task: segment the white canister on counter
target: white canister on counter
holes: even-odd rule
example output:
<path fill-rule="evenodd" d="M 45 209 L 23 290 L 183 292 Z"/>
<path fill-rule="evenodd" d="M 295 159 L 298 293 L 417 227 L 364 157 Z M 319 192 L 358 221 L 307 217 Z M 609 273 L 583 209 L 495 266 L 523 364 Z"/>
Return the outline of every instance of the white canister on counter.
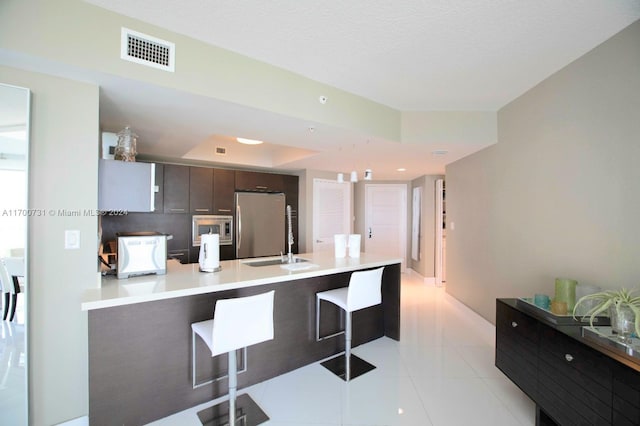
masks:
<path fill-rule="evenodd" d="M 342 258 L 346 257 L 347 251 L 347 234 L 335 234 L 334 237 L 334 249 L 336 258 Z"/>
<path fill-rule="evenodd" d="M 351 234 L 349 235 L 348 244 L 348 249 L 349 257 L 354 258 L 358 258 L 360 257 L 361 235 L 359 234 Z"/>

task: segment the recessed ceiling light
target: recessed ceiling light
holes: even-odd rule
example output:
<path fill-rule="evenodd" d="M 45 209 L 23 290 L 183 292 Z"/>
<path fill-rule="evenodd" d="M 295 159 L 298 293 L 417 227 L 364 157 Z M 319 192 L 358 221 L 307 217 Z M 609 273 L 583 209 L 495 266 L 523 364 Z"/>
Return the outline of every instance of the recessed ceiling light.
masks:
<path fill-rule="evenodd" d="M 434 150 L 433 152 L 432 150 L 432 155 L 442 156 L 448 154 L 448 151 L 446 150 Z"/>
<path fill-rule="evenodd" d="M 262 142 L 264 141 L 249 139 L 238 137 L 235 139 L 240 143 L 246 144 L 249 145 L 256 145 L 264 143 Z"/>
<path fill-rule="evenodd" d="M 397 170 L 398 172 L 402 172 L 406 171 L 406 168 L 398 168 Z"/>

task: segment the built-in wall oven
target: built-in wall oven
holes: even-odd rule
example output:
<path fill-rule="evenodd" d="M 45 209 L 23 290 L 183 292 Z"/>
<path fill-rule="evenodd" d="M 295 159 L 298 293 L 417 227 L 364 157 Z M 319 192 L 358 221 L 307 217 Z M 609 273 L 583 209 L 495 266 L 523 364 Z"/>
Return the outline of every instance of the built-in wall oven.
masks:
<path fill-rule="evenodd" d="M 210 233 L 219 234 L 220 245 L 233 245 L 233 216 L 229 215 L 193 215 L 192 220 L 192 244 L 194 247 L 199 246 L 201 241 L 200 235 Z"/>

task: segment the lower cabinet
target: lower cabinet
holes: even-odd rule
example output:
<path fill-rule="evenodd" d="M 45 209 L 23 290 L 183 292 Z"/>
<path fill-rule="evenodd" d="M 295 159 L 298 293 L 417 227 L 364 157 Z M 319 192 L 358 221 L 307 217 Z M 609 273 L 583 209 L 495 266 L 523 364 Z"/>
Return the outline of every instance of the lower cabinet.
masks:
<path fill-rule="evenodd" d="M 496 365 L 506 376 L 526 393 L 537 405 L 536 425 L 640 425 L 640 373 L 599 352 L 557 329 L 517 309 L 512 299 L 498 299 L 496 307 Z"/>

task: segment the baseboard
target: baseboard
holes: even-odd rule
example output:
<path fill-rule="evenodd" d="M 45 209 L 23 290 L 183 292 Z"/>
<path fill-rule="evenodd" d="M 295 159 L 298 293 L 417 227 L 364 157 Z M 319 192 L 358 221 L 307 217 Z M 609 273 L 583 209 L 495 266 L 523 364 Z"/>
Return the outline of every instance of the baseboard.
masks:
<path fill-rule="evenodd" d="M 409 268 L 407 268 L 407 273 L 420 277 L 426 285 L 431 285 L 435 286 L 436 284 L 436 278 L 434 277 L 424 277 L 419 273 L 413 269 Z"/>
<path fill-rule="evenodd" d="M 465 313 L 465 315 L 473 320 L 474 325 L 478 326 L 481 330 L 489 336 L 495 336 L 495 326 L 483 317 L 474 311 L 472 309 L 456 298 L 448 293 L 445 293 L 445 297 L 448 302 Z"/>
<path fill-rule="evenodd" d="M 89 426 L 89 421 L 88 416 L 84 416 L 66 422 L 60 423 L 59 422 L 58 426 Z"/>

